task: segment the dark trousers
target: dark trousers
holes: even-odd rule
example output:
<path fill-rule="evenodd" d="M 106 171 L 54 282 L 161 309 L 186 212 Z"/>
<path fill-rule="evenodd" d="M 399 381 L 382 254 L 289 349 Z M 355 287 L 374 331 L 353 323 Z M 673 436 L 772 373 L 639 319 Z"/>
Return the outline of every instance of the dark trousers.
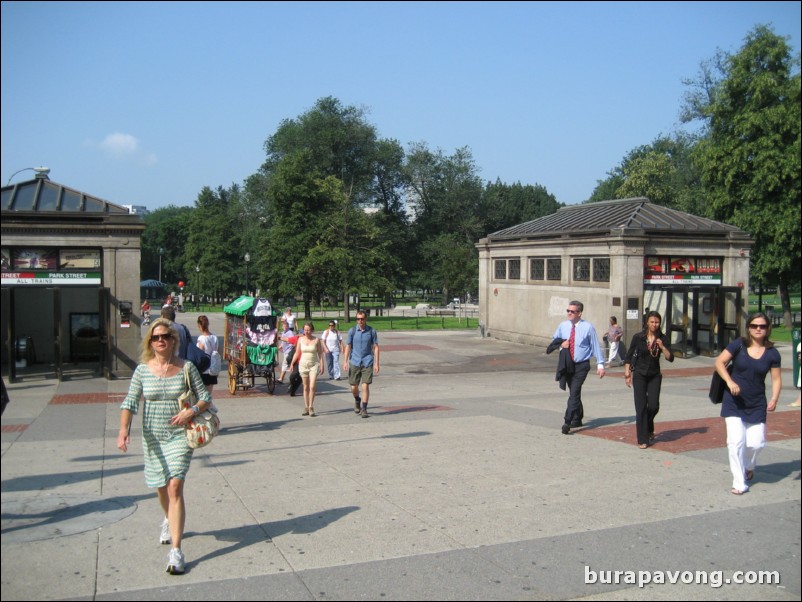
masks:
<path fill-rule="evenodd" d="M 662 379 L 662 373 L 647 377 L 636 374 L 633 377 L 633 388 L 636 413 L 635 421 L 638 444 L 648 444 L 650 435 L 654 432 L 654 419 L 659 411 L 659 403 Z"/>
<path fill-rule="evenodd" d="M 581 397 L 581 390 L 590 370 L 590 361 L 575 363 L 573 374 L 567 376 L 566 380 L 569 391 L 569 395 L 564 420 L 565 424 L 573 425 L 577 425 L 582 421 L 584 413 Z"/>

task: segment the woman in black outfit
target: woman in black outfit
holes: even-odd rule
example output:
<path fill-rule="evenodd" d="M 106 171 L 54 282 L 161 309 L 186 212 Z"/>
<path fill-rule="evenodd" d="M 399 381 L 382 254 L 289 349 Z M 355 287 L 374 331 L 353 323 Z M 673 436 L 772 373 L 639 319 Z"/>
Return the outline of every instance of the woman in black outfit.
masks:
<path fill-rule="evenodd" d="M 625 366 L 625 381 L 627 386 L 633 388 L 636 413 L 636 432 L 639 449 L 646 449 L 654 438 L 654 419 L 659 411 L 659 401 L 662 379 L 660 367 L 660 356 L 664 357 L 670 362 L 674 362 L 674 355 L 670 348 L 669 340 L 661 331 L 662 316 L 654 310 L 647 314 L 646 325 L 643 331 L 634 335 L 628 350 Z"/>

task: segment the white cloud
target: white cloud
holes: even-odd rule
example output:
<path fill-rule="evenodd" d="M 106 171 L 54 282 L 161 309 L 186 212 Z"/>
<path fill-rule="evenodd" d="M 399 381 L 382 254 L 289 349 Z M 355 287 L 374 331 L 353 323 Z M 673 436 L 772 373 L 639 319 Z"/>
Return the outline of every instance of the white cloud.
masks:
<path fill-rule="evenodd" d="M 118 133 L 114 133 L 107 136 L 100 144 L 99 147 L 114 157 L 120 158 L 133 155 L 137 152 L 139 143 L 137 138 L 128 134 Z"/>

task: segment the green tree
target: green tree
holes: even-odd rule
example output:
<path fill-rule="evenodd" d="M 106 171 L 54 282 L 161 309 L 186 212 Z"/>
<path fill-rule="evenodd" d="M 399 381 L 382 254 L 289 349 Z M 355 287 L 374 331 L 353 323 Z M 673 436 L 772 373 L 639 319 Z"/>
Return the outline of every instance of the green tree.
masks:
<path fill-rule="evenodd" d="M 192 215 L 190 233 L 186 244 L 184 268 L 192 291 L 198 294 L 211 296 L 216 303 L 231 292 L 244 289 L 244 263 L 241 252 L 241 244 L 238 231 L 231 226 L 236 216 L 232 214 L 232 207 L 239 207 L 231 200 L 239 195 L 239 186 L 233 185 L 227 190 L 220 187 L 215 191 L 205 186 L 197 197 L 194 211 Z"/>
<path fill-rule="evenodd" d="M 760 25 L 747 35 L 744 46 L 734 55 L 719 54 L 715 62 L 703 64 L 702 74 L 686 99 L 685 120 L 701 119 L 705 126 L 705 135 L 696 146 L 694 155 L 707 191 L 711 216 L 741 228 L 754 238 L 751 273 L 765 282 L 777 282 L 786 325 L 791 326 L 789 286 L 800 281 L 800 208 L 802 198 L 800 194 L 800 56 L 793 57 L 788 43 L 766 26 Z"/>
<path fill-rule="evenodd" d="M 590 196 L 585 202 L 594 202 L 617 199 L 620 198 L 618 192 L 624 181 L 624 176 L 618 172 L 619 167 L 608 172 L 608 177 L 603 180 L 597 180 L 597 184 Z"/>
<path fill-rule="evenodd" d="M 361 291 L 369 291 L 384 297 L 391 294 L 395 285 L 394 275 L 400 273 L 399 262 L 392 252 L 393 240 L 387 238 L 377 219 L 383 213 L 367 214 L 361 209 L 353 206 L 344 192 L 340 180 L 330 176 L 318 183 L 322 195 L 333 200 L 332 210 L 327 212 L 313 248 L 309 252 L 301 264 L 301 271 L 314 275 L 315 297 L 331 291 L 341 290 L 347 293 L 357 293 Z"/>
<path fill-rule="evenodd" d="M 683 133 L 678 133 L 670 137 L 660 136 L 650 144 L 639 147 L 629 152 L 620 165 L 613 169 L 606 180 L 600 181 L 589 199 L 590 202 L 613 199 L 640 197 L 646 197 L 656 204 L 698 215 L 704 215 L 706 205 L 698 171 L 692 160 L 693 138 Z"/>
<path fill-rule="evenodd" d="M 418 286 L 441 290 L 444 302 L 448 300 L 448 291 L 454 289 L 440 266 L 433 262 L 446 258 L 445 254 L 438 251 L 444 245 L 441 235 L 451 235 L 448 239 L 460 252 L 455 251 L 450 257 L 450 269 L 463 274 L 473 274 L 478 268 L 478 254 L 473 246 L 483 233 L 479 211 L 483 189 L 471 151 L 466 147 L 457 150 L 448 157 L 441 151 L 431 151 L 423 142 L 412 145 L 407 155 L 407 177 L 409 184 L 410 205 L 414 216 L 413 225 L 415 248 L 419 250 L 415 275 Z"/>
<path fill-rule="evenodd" d="M 468 292 L 478 289 L 478 256 L 473 246 L 466 243 L 460 234 L 452 232 L 437 235 L 424 242 L 421 249 L 422 258 L 430 267 L 424 274 L 424 281 L 428 288 L 441 290 L 444 305 L 455 295 L 462 297 Z"/>
<path fill-rule="evenodd" d="M 322 179 L 315 169 L 312 152 L 300 150 L 292 154 L 286 155 L 272 167 L 266 192 L 267 210 L 271 218 L 266 234 L 261 241 L 261 250 L 256 267 L 259 273 L 260 282 L 264 283 L 269 293 L 279 297 L 293 297 L 300 293 L 304 295 L 305 315 L 309 316 L 311 298 L 319 292 L 315 279 L 318 274 L 309 271 L 308 265 L 304 265 L 308 253 L 315 247 L 317 238 L 326 226 L 326 216 L 335 210 L 335 200 L 327 196 L 319 184 Z"/>
<path fill-rule="evenodd" d="M 494 232 L 545 216 L 556 212 L 563 204 L 557 202 L 555 197 L 547 191 L 545 187 L 538 185 L 523 185 L 519 182 L 511 185 L 502 183 L 498 178 L 495 183 L 488 182 L 483 191 L 479 211 L 479 218 L 482 225 L 481 230 L 483 234 Z"/>
<path fill-rule="evenodd" d="M 371 187 L 375 174 L 374 167 L 377 139 L 375 128 L 366 121 L 365 110 L 351 106 L 344 106 L 334 97 L 326 97 L 318 100 L 312 109 L 295 119 L 284 119 L 277 130 L 265 143 L 267 157 L 262 169 L 265 174 L 273 173 L 284 158 L 303 150 L 309 153 L 308 160 L 320 177 L 333 176 L 341 180 L 347 195 L 357 204 L 371 205 L 374 199 L 371 194 Z"/>
<path fill-rule="evenodd" d="M 368 284 L 367 276 L 372 274 L 371 288 L 391 292 L 403 271 L 389 254 L 391 248 L 401 251 L 403 237 L 395 234 L 406 221 L 400 194 L 403 188 L 402 151 L 396 141 L 378 141 L 374 126 L 366 122 L 364 110 L 342 105 L 337 99 L 326 97 L 318 101 L 313 108 L 297 118 L 284 120 L 266 143 L 267 158 L 259 174 L 248 181 L 246 198 L 249 207 L 262 206 L 271 221 L 257 237 L 264 253 L 258 265 L 259 277 L 273 292 L 287 296 L 303 293 L 307 315 L 311 299 L 338 292 L 344 294 L 348 319 L 348 292 Z M 379 209 L 380 219 L 368 220 L 363 208 Z M 367 253 L 365 240 L 373 241 Z"/>
<path fill-rule="evenodd" d="M 178 207 L 171 205 L 151 212 L 143 218 L 146 226 L 141 241 L 141 248 L 140 279 L 157 279 L 159 275 L 159 264 L 161 259 L 161 281 L 175 286 L 184 276 L 184 251 L 191 228 L 191 218 L 193 211 L 191 207 Z"/>
<path fill-rule="evenodd" d="M 413 231 L 410 227 L 410 219 L 406 209 L 404 193 L 408 186 L 407 176 L 405 168 L 405 152 L 397 140 L 380 139 L 376 146 L 374 158 L 374 177 L 372 185 L 372 198 L 377 211 L 372 215 L 372 219 L 388 255 L 396 259 L 391 268 L 386 261 L 382 262 L 389 271 L 383 272 L 383 276 L 387 281 L 385 300 L 390 303 L 394 288 L 405 288 L 409 284 L 408 277 L 415 268 L 415 252 L 410 252 L 414 247 Z"/>

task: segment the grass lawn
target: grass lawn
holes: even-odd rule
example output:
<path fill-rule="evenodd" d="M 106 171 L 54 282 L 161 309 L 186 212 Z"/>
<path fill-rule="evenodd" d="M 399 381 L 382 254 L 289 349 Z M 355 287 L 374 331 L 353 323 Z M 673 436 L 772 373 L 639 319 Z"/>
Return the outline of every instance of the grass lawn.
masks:
<path fill-rule="evenodd" d="M 478 319 L 473 317 L 469 318 L 445 317 L 377 317 L 370 316 L 367 323 L 378 331 L 401 330 L 430 330 L 453 329 L 474 329 L 478 327 Z M 315 318 L 313 322 L 317 333 L 327 329 L 330 319 L 319 319 Z M 355 321 L 348 323 L 340 320 L 339 329 L 344 335 L 352 326 L 357 325 Z M 351 313 L 355 320 L 355 312 Z"/>

